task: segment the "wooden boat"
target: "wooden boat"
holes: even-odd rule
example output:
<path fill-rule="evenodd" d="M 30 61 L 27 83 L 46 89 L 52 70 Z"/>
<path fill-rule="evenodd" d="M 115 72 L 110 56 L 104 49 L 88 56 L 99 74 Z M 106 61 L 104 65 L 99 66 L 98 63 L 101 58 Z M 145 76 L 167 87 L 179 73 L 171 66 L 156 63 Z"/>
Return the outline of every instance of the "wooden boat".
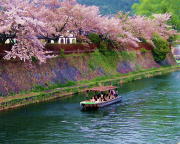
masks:
<path fill-rule="evenodd" d="M 93 102 L 90 100 L 88 100 L 80 102 L 80 104 L 83 110 L 92 110 L 100 108 L 116 103 L 120 102 L 122 99 L 122 97 L 118 95 L 117 96 L 112 99 L 111 99 L 107 101 L 97 102 L 98 101 Z M 116 89 L 118 87 L 110 86 L 100 86 L 102 87 L 98 87 L 86 90 L 89 92 L 90 91 L 99 92 L 103 92 Z"/>

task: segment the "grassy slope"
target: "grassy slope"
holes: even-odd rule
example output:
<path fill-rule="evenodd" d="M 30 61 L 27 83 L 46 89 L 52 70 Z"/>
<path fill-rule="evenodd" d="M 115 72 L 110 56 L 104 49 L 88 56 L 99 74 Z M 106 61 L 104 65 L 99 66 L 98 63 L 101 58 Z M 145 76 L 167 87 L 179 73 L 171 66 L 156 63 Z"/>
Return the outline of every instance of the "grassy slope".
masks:
<path fill-rule="evenodd" d="M 132 61 L 136 59 L 136 53 L 132 51 L 126 52 L 128 51 L 106 51 L 105 54 L 103 54 L 97 50 L 95 52 L 91 54 L 91 57 L 89 63 L 89 67 L 93 70 L 97 69 L 98 67 L 104 70 L 104 72 L 110 75 L 118 74 L 117 69 L 118 62 L 127 60 Z"/>

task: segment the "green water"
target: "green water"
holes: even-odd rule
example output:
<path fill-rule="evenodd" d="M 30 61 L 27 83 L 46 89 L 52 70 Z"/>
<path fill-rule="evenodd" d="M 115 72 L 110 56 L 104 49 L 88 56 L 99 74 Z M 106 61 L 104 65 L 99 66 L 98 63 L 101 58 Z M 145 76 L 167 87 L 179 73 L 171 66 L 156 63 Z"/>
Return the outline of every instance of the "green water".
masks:
<path fill-rule="evenodd" d="M 180 140 L 180 72 L 175 72 L 170 74 L 156 77 L 154 78 L 135 81 L 119 87 L 119 93 L 120 91 L 123 98 L 122 103 L 116 104 L 99 110 L 94 112 L 84 112 L 80 111 L 79 102 L 84 99 L 84 95 L 82 94 L 52 102 L 31 105 L 18 109 L 0 113 L 0 144 L 177 144 Z"/>

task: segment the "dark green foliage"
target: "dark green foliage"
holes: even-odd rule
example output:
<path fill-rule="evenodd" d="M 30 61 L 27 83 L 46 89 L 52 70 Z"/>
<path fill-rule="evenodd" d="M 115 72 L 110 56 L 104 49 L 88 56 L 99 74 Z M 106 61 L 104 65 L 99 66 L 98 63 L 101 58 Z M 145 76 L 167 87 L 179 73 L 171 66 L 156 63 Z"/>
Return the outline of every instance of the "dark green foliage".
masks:
<path fill-rule="evenodd" d="M 116 44 L 116 42 L 112 40 L 106 38 L 102 38 L 102 40 L 101 38 L 98 46 L 98 50 L 103 54 L 106 55 L 106 54 L 109 50 L 110 52 L 113 51 L 113 48 Z"/>
<path fill-rule="evenodd" d="M 106 51 L 107 53 L 108 47 L 108 42 L 106 41 L 101 41 L 99 47 L 98 48 L 101 53 L 105 55 Z"/>
<path fill-rule="evenodd" d="M 136 14 L 150 16 L 154 14 L 155 13 L 170 13 L 172 16 L 170 21 L 169 22 L 172 26 L 175 29 L 179 31 L 180 29 L 180 16 L 179 7 L 180 3 L 179 3 L 180 1 L 178 0 L 140 0 L 140 2 L 133 5 L 133 8 Z"/>
<path fill-rule="evenodd" d="M 150 51 L 144 48 L 141 48 L 141 53 L 144 54 L 148 52 Z"/>
<path fill-rule="evenodd" d="M 174 42 L 178 39 L 177 35 L 173 35 L 169 37 L 168 41 L 170 44 L 174 44 L 172 43 Z"/>
<path fill-rule="evenodd" d="M 105 54 L 110 46 L 110 44 L 113 42 L 110 40 L 101 38 L 98 34 L 94 33 L 92 33 L 88 35 L 88 37 L 91 41 L 93 43 L 97 45 L 98 49 L 101 53 L 105 55 Z M 110 48 L 109 50 L 111 50 Z"/>
<path fill-rule="evenodd" d="M 101 39 L 98 34 L 94 33 L 90 33 L 88 36 L 88 37 L 92 43 L 99 45 L 101 41 Z"/>
<path fill-rule="evenodd" d="M 161 37 L 157 35 L 154 35 L 152 40 L 155 46 L 156 47 L 152 50 L 154 58 L 154 59 L 156 62 L 160 62 L 164 60 L 166 57 L 166 56 L 170 51 L 170 49 L 167 41 Z"/>
<path fill-rule="evenodd" d="M 32 56 L 31 58 L 33 63 L 37 63 L 38 61 L 38 59 L 36 57 Z"/>
<path fill-rule="evenodd" d="M 58 56 L 62 57 L 65 57 L 65 50 L 61 48 L 60 51 L 60 55 Z"/>

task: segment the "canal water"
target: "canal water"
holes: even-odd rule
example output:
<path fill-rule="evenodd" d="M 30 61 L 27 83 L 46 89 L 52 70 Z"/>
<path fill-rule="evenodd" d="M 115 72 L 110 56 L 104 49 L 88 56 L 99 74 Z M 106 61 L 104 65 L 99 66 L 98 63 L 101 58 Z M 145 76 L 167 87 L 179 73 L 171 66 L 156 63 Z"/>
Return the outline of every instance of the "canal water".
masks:
<path fill-rule="evenodd" d="M 51 102 L 30 105 L 22 108 L 0 113 L 0 144 L 176 144 L 180 142 L 180 72 L 175 72 L 173 73 L 148 79 L 140 80 L 125 84 L 119 87 L 119 91 L 123 98 L 122 103 L 117 104 L 92 112 L 82 112 L 80 109 L 79 102 L 84 99 L 84 94 L 75 95 L 75 96 Z"/>

